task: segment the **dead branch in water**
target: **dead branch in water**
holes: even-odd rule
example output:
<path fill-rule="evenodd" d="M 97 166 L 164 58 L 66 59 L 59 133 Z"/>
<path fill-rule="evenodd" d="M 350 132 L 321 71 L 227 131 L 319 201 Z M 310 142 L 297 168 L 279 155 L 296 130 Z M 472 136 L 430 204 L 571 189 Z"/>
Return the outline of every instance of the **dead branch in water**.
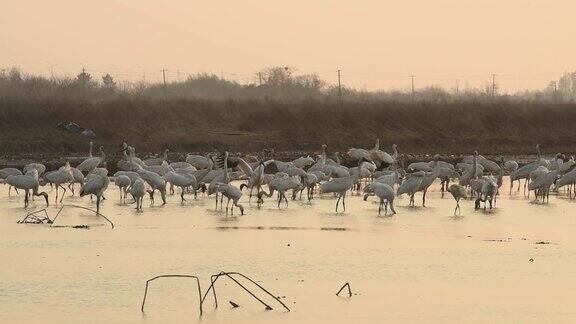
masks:
<path fill-rule="evenodd" d="M 193 275 L 185 275 L 173 274 L 171 275 L 160 275 L 152 278 L 146 281 L 145 287 L 145 291 L 142 303 L 141 310 L 143 313 L 144 311 L 145 303 L 146 301 L 149 284 L 150 282 L 160 278 L 192 278 L 196 279 L 198 291 L 199 301 L 200 316 L 203 314 L 202 301 L 203 303 L 200 281 L 198 277 Z"/>
<path fill-rule="evenodd" d="M 70 207 L 83 209 L 94 212 L 96 214 L 99 216 L 103 217 L 108 223 L 110 223 L 112 230 L 115 227 L 113 222 L 105 216 L 94 210 L 86 207 L 75 205 L 62 205 L 58 212 L 52 221 L 50 226 L 54 228 L 53 224 L 56 220 L 60 214 L 62 210 L 66 207 Z"/>
<path fill-rule="evenodd" d="M 37 211 L 27 213 L 25 217 L 17 222 L 17 223 L 22 224 L 45 224 L 43 223 L 50 224 L 54 221 L 50 219 L 48 214 L 47 212 L 47 208 L 42 208 L 44 209 L 36 210 Z M 39 217 L 35 215 L 39 213 L 40 213 L 44 211 L 45 217 Z"/>
<path fill-rule="evenodd" d="M 352 295 L 350 284 L 347 281 L 340 289 L 336 294 L 338 297 L 339 295 L 346 286 L 348 289 L 348 294 L 350 298 Z"/>
<path fill-rule="evenodd" d="M 206 291 L 202 300 L 204 302 L 210 290 L 212 290 L 214 298 L 215 308 L 217 308 L 218 304 L 215 286 L 216 281 L 222 276 L 225 276 L 229 278 L 237 284 L 248 293 L 262 304 L 264 305 L 266 310 L 272 310 L 273 308 L 259 298 L 251 291 L 234 278 L 233 275 L 239 276 L 249 281 L 255 285 L 267 294 L 274 299 L 280 304 L 289 312 L 290 310 L 279 298 L 271 293 L 259 284 L 252 279 L 238 272 L 221 272 L 211 276 L 211 284 L 207 291 Z"/>

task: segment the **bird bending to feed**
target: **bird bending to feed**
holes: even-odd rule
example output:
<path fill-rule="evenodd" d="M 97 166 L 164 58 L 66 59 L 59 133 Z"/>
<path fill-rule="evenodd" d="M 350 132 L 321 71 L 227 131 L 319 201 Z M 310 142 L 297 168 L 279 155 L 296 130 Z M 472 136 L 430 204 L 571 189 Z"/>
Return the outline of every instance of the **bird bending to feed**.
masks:
<path fill-rule="evenodd" d="M 29 203 L 30 190 L 32 190 L 32 194 L 35 196 L 43 196 L 46 201 L 46 206 L 49 206 L 48 195 L 46 192 L 38 192 L 39 185 L 39 181 L 38 172 L 35 168 L 22 175 L 11 175 L 6 178 L 6 183 L 15 188 L 19 189 L 23 189 L 25 192 L 24 207 L 28 207 Z"/>
<path fill-rule="evenodd" d="M 86 195 L 95 195 L 96 197 L 97 213 L 99 213 L 101 199 L 104 192 L 107 188 L 109 184 L 109 177 L 97 174 L 91 177 L 90 177 L 88 181 L 83 185 L 80 191 L 80 196 L 82 197 Z"/>
<path fill-rule="evenodd" d="M 389 185 L 385 183 L 373 182 L 368 186 L 364 188 L 365 193 L 364 197 L 364 201 L 366 201 L 368 197 L 374 195 L 379 198 L 379 205 L 378 214 L 380 217 L 383 206 L 385 210 L 385 215 L 387 215 L 388 204 L 389 205 L 393 215 L 396 214 L 393 204 L 395 196 L 394 189 Z"/>

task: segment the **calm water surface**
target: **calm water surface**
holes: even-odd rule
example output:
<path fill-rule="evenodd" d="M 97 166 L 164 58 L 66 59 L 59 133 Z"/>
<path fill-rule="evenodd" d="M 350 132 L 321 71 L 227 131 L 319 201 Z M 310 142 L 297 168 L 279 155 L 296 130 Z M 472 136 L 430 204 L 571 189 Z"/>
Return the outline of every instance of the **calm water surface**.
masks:
<path fill-rule="evenodd" d="M 251 323 L 394 322 L 540 322 L 544 319 L 556 322 L 575 322 L 576 315 L 576 202 L 560 195 L 552 197 L 549 204 L 532 203 L 520 193 L 504 191 L 492 212 L 473 211 L 473 201 L 461 202 L 463 217 L 453 217 L 454 200 L 448 196 L 441 199 L 437 183 L 427 199 L 427 207 L 408 208 L 408 199 L 403 197 L 396 200 L 398 214 L 392 217 L 377 217 L 378 206 L 373 197 L 366 203 L 358 196 L 348 197 L 346 213 L 334 213 L 335 199 L 329 194 L 309 204 L 303 201 L 291 201 L 287 209 L 278 210 L 272 198 L 259 210 L 245 198 L 246 216 L 227 218 L 223 212 L 214 210 L 214 198 L 189 199 L 181 206 L 179 195 L 169 196 L 168 205 L 151 207 L 146 198 L 144 213 L 136 213 L 131 205 L 120 204 L 116 188 L 111 184 L 101 211 L 117 225 L 113 231 L 89 211 L 65 208 L 57 223 L 61 225 L 89 224 L 91 229 L 51 228 L 45 225 L 25 225 L 15 223 L 25 215 L 22 195 L 8 198 L 6 186 L 0 187 L 0 321 L 11 323 L 111 322 L 132 323 L 228 323 Z M 203 291 L 208 287 L 210 275 L 223 270 L 245 272 L 281 298 L 293 310 L 288 313 L 268 299 L 274 310 L 267 311 L 230 282 L 223 280 L 218 287 L 220 306 L 215 310 L 211 301 L 205 304 L 205 315 L 199 318 L 197 290 L 193 281 L 185 279 L 166 279 L 152 282 L 145 314 L 140 312 L 145 280 L 160 274 L 196 274 L 202 279 Z M 350 282 L 354 294 L 351 298 L 334 296 L 344 282 Z M 66 197 L 65 203 L 94 207 L 89 198 Z M 29 210 L 43 207 L 41 199 L 37 198 Z M 53 217 L 60 207 L 50 206 L 48 212 Z M 227 301 L 233 301 L 242 307 L 233 309 Z"/>

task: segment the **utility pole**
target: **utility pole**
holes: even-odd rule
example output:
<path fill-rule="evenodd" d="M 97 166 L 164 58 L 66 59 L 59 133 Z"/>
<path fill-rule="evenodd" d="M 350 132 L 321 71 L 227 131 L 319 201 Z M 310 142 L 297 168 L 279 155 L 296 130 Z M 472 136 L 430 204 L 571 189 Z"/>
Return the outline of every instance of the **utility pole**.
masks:
<path fill-rule="evenodd" d="M 167 88 L 165 72 L 167 70 L 163 69 L 162 72 L 163 76 L 163 80 L 164 92 L 165 101 L 167 101 Z"/>
<path fill-rule="evenodd" d="M 179 84 L 180 82 L 180 72 L 181 71 L 177 70 L 177 78 Z"/>
<path fill-rule="evenodd" d="M 456 94 L 459 94 L 459 81 L 457 78 L 456 83 Z"/>
<path fill-rule="evenodd" d="M 410 76 L 411 80 L 411 88 L 412 96 L 413 98 L 415 94 L 414 81 L 415 76 L 413 75 Z"/>
<path fill-rule="evenodd" d="M 259 84 L 261 87 L 262 85 L 262 73 L 260 72 L 258 72 Z"/>
<path fill-rule="evenodd" d="M 82 79 L 83 97 L 84 102 L 86 99 L 86 74 L 84 66 L 82 69 Z"/>
<path fill-rule="evenodd" d="M 496 74 L 492 74 L 492 95 L 494 98 L 496 93 L 496 89 L 495 78 Z"/>
<path fill-rule="evenodd" d="M 337 70 L 338 80 L 338 86 L 339 100 L 341 106 L 342 104 L 342 99 L 341 82 L 341 69 Z"/>

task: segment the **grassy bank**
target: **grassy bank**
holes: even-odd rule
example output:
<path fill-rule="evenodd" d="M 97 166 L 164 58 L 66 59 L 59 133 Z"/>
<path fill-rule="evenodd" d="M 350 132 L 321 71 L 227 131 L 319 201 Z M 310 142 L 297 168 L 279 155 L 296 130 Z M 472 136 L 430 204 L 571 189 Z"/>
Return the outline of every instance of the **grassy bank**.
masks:
<path fill-rule="evenodd" d="M 123 141 L 134 144 L 140 152 L 160 152 L 164 147 L 176 151 L 204 151 L 209 150 L 254 151 L 269 147 L 284 151 L 305 150 L 316 150 L 325 142 L 334 151 L 343 151 L 350 147 L 371 147 L 376 137 L 380 137 L 382 146 L 387 150 L 395 142 L 402 152 L 419 153 L 466 153 L 476 149 L 485 154 L 515 154 L 532 153 L 535 143 L 542 143 L 545 152 L 574 152 L 573 140 L 576 136 L 576 104 L 563 102 L 540 102 L 529 100 L 509 100 L 502 98 L 493 100 L 431 101 L 415 101 L 345 102 L 342 106 L 332 100 L 307 99 L 295 101 L 235 100 L 220 101 L 193 99 L 162 100 L 128 96 L 88 102 L 71 99 L 7 97 L 0 97 L 0 149 L 3 155 L 13 156 L 32 154 L 73 154 L 85 152 L 88 140 L 77 135 L 65 132 L 56 127 L 60 121 L 72 121 L 97 133 L 95 142 L 108 148 L 119 147 Z"/>

